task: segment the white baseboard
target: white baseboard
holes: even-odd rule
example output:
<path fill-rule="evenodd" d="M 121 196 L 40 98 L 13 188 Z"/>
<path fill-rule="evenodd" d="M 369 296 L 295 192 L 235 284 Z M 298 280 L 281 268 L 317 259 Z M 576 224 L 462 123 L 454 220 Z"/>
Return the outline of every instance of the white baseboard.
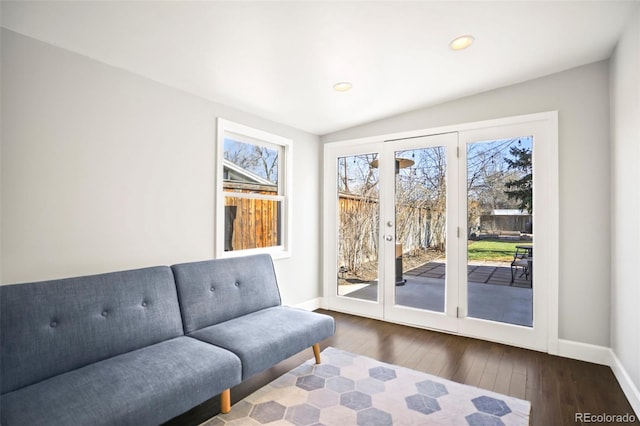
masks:
<path fill-rule="evenodd" d="M 314 311 L 315 310 L 323 307 L 323 298 L 319 297 L 294 305 L 294 307 L 310 311 Z"/>
<path fill-rule="evenodd" d="M 602 346 L 595 345 L 572 341 L 559 339 L 558 341 L 557 354 L 559 356 L 565 357 L 598 364 L 602 365 L 611 366 L 612 360 L 612 352 L 610 348 Z"/>
<path fill-rule="evenodd" d="M 613 350 L 607 347 L 560 339 L 558 342 L 558 351 L 557 355 L 565 357 L 608 366 L 611 368 L 625 395 L 635 412 L 636 418 L 640 416 L 640 391 L 628 374 Z"/>
<path fill-rule="evenodd" d="M 615 352 L 611 351 L 611 362 L 610 366 L 622 389 L 629 402 L 636 414 L 636 418 L 640 417 L 640 391 L 631 379 L 626 370 L 616 355 Z"/>

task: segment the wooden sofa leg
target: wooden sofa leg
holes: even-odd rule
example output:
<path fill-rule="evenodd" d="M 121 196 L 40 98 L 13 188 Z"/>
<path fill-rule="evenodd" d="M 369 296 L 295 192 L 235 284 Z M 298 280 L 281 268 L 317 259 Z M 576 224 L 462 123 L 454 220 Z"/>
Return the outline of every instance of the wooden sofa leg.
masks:
<path fill-rule="evenodd" d="M 316 362 L 316 364 L 321 364 L 320 349 L 320 347 L 318 343 L 317 343 L 313 345 L 313 350 Z"/>
<path fill-rule="evenodd" d="M 231 404 L 230 389 L 225 389 L 221 394 L 221 412 L 222 414 L 226 414 L 230 412 L 231 408 Z"/>

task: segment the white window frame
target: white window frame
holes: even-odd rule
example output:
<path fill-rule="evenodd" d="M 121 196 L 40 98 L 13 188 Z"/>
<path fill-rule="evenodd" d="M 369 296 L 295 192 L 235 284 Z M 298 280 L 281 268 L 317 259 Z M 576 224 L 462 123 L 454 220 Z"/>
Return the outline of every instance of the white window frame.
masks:
<path fill-rule="evenodd" d="M 217 121 L 216 162 L 216 181 L 215 191 L 216 195 L 215 236 L 215 249 L 216 257 L 234 257 L 262 253 L 270 254 L 274 259 L 291 257 L 291 217 L 291 210 L 292 202 L 291 197 L 292 175 L 292 140 L 248 126 L 230 121 L 219 117 Z M 262 144 L 266 146 L 275 146 L 281 149 L 281 154 L 278 159 L 278 195 L 272 196 L 255 194 L 224 192 L 223 188 L 224 178 L 224 139 L 229 136 L 251 144 Z M 225 197 L 231 194 L 237 197 L 274 200 L 282 203 L 282 213 L 280 218 L 281 236 L 281 245 L 259 248 L 225 251 Z"/>

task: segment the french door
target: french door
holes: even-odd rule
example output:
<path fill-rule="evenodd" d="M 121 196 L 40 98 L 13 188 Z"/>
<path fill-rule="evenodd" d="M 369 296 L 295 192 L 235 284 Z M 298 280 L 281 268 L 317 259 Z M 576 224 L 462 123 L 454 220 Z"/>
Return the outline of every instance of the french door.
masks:
<path fill-rule="evenodd" d="M 413 138 L 390 142 L 376 142 L 353 146 L 346 145 L 331 147 L 326 156 L 326 179 L 331 181 L 326 189 L 326 225 L 328 230 L 325 247 L 330 247 L 326 271 L 330 308 L 377 318 L 455 332 L 457 328 L 457 308 L 458 302 L 457 265 L 446 259 L 454 259 L 458 249 L 457 230 L 451 224 L 457 221 L 455 205 L 457 198 L 456 187 L 449 184 L 457 179 L 457 133 Z M 404 274 L 414 265 L 431 260 L 438 265 L 429 277 L 415 277 Z"/>
<path fill-rule="evenodd" d="M 457 212 L 458 189 L 456 183 L 458 172 L 457 149 L 458 133 L 448 133 L 387 142 L 382 144 L 382 160 L 386 166 L 382 171 L 383 188 L 381 200 L 383 222 L 384 284 L 384 318 L 388 320 L 449 331 L 457 331 L 458 283 L 456 257 L 461 241 L 457 236 Z M 421 272 L 426 266 L 432 269 Z"/>
<path fill-rule="evenodd" d="M 553 194 L 558 180 L 543 167 L 554 162 L 547 115 L 533 119 L 467 128 L 435 134 L 331 144 L 325 145 L 324 235 L 324 259 L 325 295 L 329 309 L 548 351 L 548 308 L 558 302 L 550 291 L 557 282 L 557 203 Z M 496 246 L 497 255 L 485 252 Z M 533 233 L 533 217 L 537 228 Z"/>

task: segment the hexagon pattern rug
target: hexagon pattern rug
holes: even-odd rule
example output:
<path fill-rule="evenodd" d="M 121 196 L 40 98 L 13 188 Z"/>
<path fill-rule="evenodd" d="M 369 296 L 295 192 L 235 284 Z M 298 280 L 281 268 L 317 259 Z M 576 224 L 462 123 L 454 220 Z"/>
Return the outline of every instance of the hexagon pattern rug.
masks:
<path fill-rule="evenodd" d="M 529 425 L 530 402 L 458 383 L 399 366 L 382 363 L 370 358 L 329 347 L 322 352 L 322 364 L 316 365 L 312 359 L 285 374 L 232 406 L 230 414 L 221 414 L 206 422 L 205 426 L 230 425 L 250 426 L 255 425 L 372 426 L 395 425 L 444 425 L 448 426 L 479 425 Z"/>

